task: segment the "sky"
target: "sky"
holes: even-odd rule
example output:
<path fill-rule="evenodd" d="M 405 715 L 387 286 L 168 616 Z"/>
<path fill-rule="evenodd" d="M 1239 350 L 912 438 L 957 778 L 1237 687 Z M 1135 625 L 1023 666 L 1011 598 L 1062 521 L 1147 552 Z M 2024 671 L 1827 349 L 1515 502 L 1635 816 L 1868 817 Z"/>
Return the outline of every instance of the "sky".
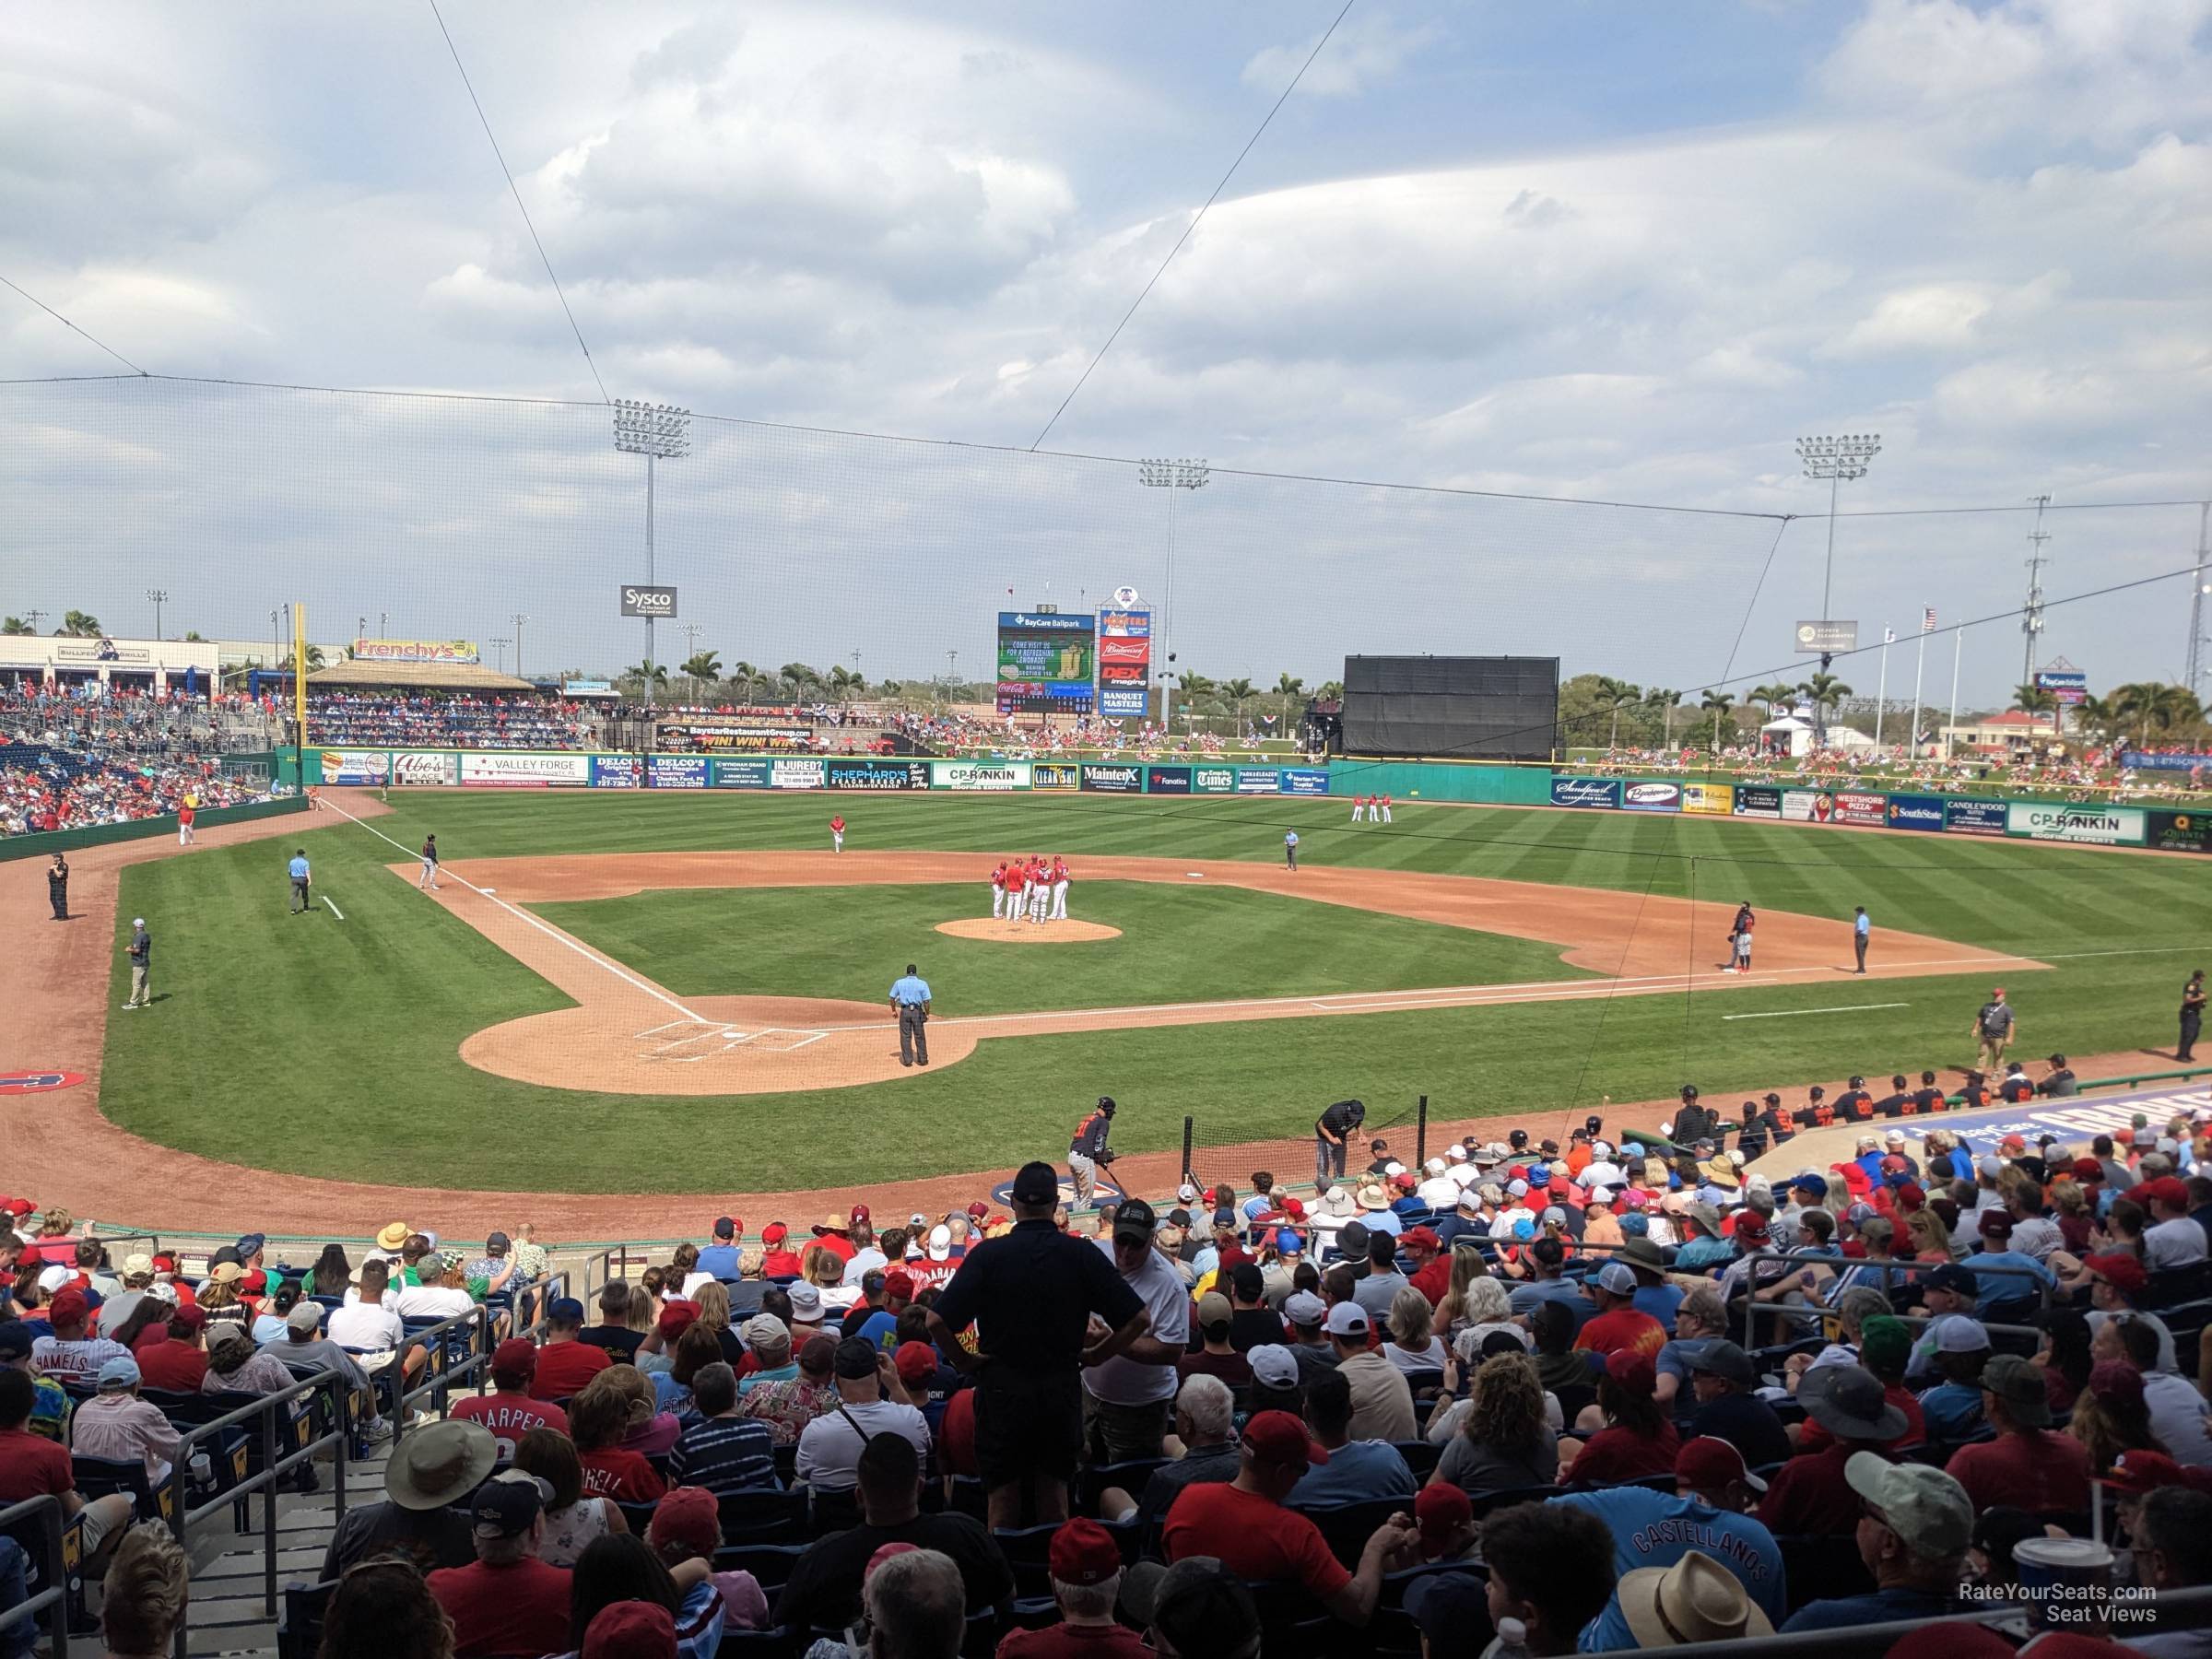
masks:
<path fill-rule="evenodd" d="M 1335 678 L 1347 652 L 1517 653 L 1682 688 L 1800 672 L 1792 625 L 1822 613 L 1827 490 L 1798 472 L 1797 434 L 1878 431 L 1882 447 L 1844 512 L 1999 506 L 2005 512 L 1838 519 L 1830 615 L 1859 620 L 1862 640 L 2008 611 L 2025 594 L 2031 498 L 2047 493 L 2053 598 L 2183 569 L 2212 476 L 2212 0 L 1501 5 L 1358 0 L 1176 257 L 1163 261 L 1342 5 L 694 4 L 443 6 L 444 20 L 566 296 L 571 330 L 428 3 L 201 7 L 119 4 L 13 10 L 0 29 L 0 273 L 161 381 L 0 384 L 0 611 L 92 609 L 118 631 L 150 631 L 149 584 L 168 590 L 170 629 L 254 638 L 276 603 L 303 599 L 318 639 L 372 632 L 529 640 L 527 666 L 606 670 L 643 655 L 643 625 L 616 620 L 616 588 L 645 576 L 642 466 L 612 450 L 602 391 L 698 410 L 692 455 L 657 468 L 653 574 L 683 594 L 658 655 L 859 663 L 870 679 L 982 671 L 1001 606 L 1091 603 L 1125 582 L 1157 602 L 1181 665 L 1219 677 Z M 2104 684 L 2180 675 L 2188 641 L 2186 581 L 2053 608 L 2041 646 Z M 0 382 L 128 373 L 121 362 L 0 288 Z M 2017 620 L 1975 627 L 1959 650 L 1969 699 L 2002 697 L 2022 665 Z M 1206 457 L 1212 481 L 1194 494 L 1142 488 L 1130 457 Z M 1155 272 L 1159 282 L 1064 414 L 1052 416 Z M 202 379 L 377 391 L 375 397 L 203 384 Z M 1500 495 L 1654 504 L 1665 512 L 1501 500 Z M 1870 653 L 1839 670 L 1869 692 L 1883 667 Z"/>

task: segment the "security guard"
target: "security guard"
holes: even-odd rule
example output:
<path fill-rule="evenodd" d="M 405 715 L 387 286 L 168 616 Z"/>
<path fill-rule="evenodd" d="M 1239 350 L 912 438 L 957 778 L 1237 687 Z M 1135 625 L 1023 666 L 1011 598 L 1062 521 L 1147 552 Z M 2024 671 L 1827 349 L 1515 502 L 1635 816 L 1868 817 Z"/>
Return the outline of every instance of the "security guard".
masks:
<path fill-rule="evenodd" d="M 932 993 L 926 982 L 919 977 L 916 965 L 909 963 L 903 975 L 891 985 L 888 997 L 899 1021 L 901 1065 L 928 1065 L 925 1027 L 931 1011 Z"/>
<path fill-rule="evenodd" d="M 52 865 L 47 874 L 50 903 L 54 920 L 65 921 L 69 919 L 67 905 L 67 888 L 69 871 L 65 857 L 58 852 L 53 854 Z"/>
<path fill-rule="evenodd" d="M 2194 1045 L 2200 1032 L 2206 998 L 2204 970 L 2200 969 L 2194 971 L 2184 985 L 2180 1010 L 2180 1035 L 2176 1056 L 2177 1061 L 2187 1063 L 2194 1059 Z"/>
<path fill-rule="evenodd" d="M 1092 1204 L 1097 1176 L 1101 1166 L 1112 1164 L 1116 1156 L 1106 1144 L 1117 1105 L 1111 1096 L 1099 1097 L 1095 1110 L 1080 1124 L 1071 1141 L 1069 1162 L 1076 1207 L 1088 1207 Z"/>

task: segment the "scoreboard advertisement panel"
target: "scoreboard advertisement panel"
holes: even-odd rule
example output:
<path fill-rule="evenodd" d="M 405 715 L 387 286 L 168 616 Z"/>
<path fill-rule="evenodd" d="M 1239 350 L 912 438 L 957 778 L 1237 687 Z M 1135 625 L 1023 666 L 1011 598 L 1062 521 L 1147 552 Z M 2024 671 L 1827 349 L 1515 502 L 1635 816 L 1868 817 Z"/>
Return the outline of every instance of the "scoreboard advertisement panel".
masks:
<path fill-rule="evenodd" d="M 1098 644 L 1099 712 L 1110 718 L 1143 718 L 1148 713 L 1149 680 L 1152 659 L 1153 611 L 1148 607 L 1117 606 L 1100 609 L 1098 616 Z"/>
<path fill-rule="evenodd" d="M 998 613 L 995 709 L 1000 712 L 1042 712 L 1088 713 L 1093 711 L 1098 664 L 1095 618 L 1088 614 L 1015 612 Z"/>

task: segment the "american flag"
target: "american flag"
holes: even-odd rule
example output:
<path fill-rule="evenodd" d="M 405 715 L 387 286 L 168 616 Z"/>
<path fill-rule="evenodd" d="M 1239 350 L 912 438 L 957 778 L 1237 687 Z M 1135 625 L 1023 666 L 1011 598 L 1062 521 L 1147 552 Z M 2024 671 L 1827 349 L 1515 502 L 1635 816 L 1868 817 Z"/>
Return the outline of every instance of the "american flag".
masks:
<path fill-rule="evenodd" d="M 1922 632 L 1935 631 L 1937 625 L 1936 609 L 1932 606 L 1924 608 Z"/>

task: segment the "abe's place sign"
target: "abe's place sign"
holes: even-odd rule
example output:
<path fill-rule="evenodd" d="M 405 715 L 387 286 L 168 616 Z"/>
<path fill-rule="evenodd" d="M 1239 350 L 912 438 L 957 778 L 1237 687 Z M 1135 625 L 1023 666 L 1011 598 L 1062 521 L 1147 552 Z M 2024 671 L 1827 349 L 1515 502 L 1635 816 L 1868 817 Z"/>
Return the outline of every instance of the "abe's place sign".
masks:
<path fill-rule="evenodd" d="M 677 614 L 677 590 L 672 586 L 626 584 L 620 590 L 620 614 L 625 617 L 640 617 L 651 618 L 674 618 Z"/>

